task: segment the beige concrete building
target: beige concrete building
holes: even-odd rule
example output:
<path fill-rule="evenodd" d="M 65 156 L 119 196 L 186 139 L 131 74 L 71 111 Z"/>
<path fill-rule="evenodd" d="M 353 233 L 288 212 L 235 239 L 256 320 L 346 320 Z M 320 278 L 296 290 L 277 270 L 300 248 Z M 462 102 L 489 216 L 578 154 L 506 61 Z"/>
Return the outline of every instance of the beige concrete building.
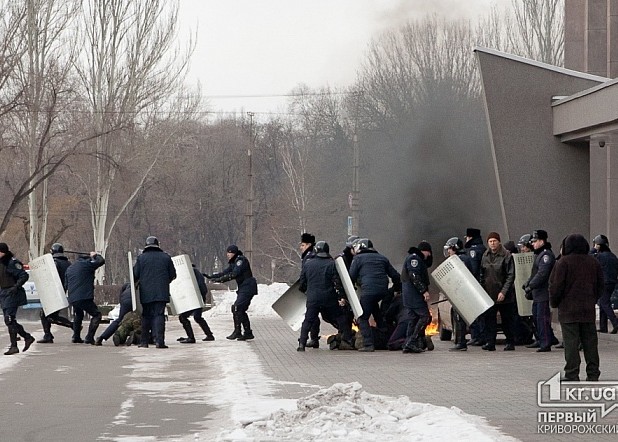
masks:
<path fill-rule="evenodd" d="M 599 233 L 607 234 L 612 245 L 618 245 L 618 80 L 610 79 L 618 76 L 618 0 L 565 0 L 565 69 L 484 48 L 475 49 L 481 72 L 491 145 L 505 233 L 512 239 L 538 228 L 547 230 L 556 246 L 565 235 L 576 232 L 591 237 Z"/>

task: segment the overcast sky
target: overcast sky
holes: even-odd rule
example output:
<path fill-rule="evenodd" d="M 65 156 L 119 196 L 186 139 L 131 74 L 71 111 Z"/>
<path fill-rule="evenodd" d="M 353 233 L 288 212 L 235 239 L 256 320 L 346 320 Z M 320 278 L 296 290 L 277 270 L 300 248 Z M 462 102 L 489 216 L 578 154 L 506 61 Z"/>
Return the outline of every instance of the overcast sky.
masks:
<path fill-rule="evenodd" d="M 473 20 L 480 15 L 485 15 L 493 4 L 503 7 L 510 4 L 511 0 L 225 0 L 180 0 L 180 17 L 183 34 L 197 29 L 197 46 L 191 62 L 189 83 L 201 82 L 203 95 L 209 97 L 210 110 L 230 112 L 234 111 L 275 112 L 282 109 L 285 98 L 272 97 L 286 94 L 302 82 L 312 88 L 325 86 L 338 87 L 348 86 L 353 83 L 358 68 L 372 38 L 409 20 L 433 13 L 450 18 L 468 18 Z"/>

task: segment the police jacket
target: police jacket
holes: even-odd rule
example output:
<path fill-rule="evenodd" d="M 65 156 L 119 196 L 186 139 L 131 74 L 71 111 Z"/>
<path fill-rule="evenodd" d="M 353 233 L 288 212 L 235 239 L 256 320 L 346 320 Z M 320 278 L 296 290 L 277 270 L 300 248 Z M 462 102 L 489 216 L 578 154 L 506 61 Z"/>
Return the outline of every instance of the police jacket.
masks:
<path fill-rule="evenodd" d="M 169 302 L 170 298 L 170 284 L 177 276 L 175 268 L 172 259 L 166 252 L 162 251 L 159 247 L 151 246 L 144 249 L 143 253 L 139 255 L 133 268 L 134 279 L 139 285 L 140 300 L 142 304 L 157 302 Z"/>
<path fill-rule="evenodd" d="M 71 303 L 83 300 L 90 300 L 94 299 L 94 281 L 96 269 L 104 265 L 106 260 L 98 254 L 93 257 L 89 256 L 84 256 L 80 257 L 72 264 L 66 270 L 65 278 L 68 291 L 68 298 Z"/>
<path fill-rule="evenodd" d="M 62 254 L 52 254 L 54 262 L 65 292 L 67 289 L 65 275 L 66 275 L 66 271 L 71 264 L 68 258 Z"/>
<path fill-rule="evenodd" d="M 28 273 L 24 270 L 21 262 L 15 258 L 12 252 L 8 251 L 0 260 L 0 304 L 3 309 L 16 307 L 27 304 L 27 299 L 25 291 L 23 288 L 24 283 L 29 279 Z"/>
<path fill-rule="evenodd" d="M 386 257 L 371 249 L 364 249 L 355 255 L 350 268 L 350 277 L 353 283 L 358 284 L 361 290 L 361 296 L 377 296 L 381 298 L 385 296 L 387 292 L 389 283 L 388 278 L 390 277 L 394 285 L 399 285 L 401 281 L 400 275 L 394 268 Z"/>
<path fill-rule="evenodd" d="M 604 282 L 607 290 L 607 286 L 615 286 L 617 281 L 618 275 L 618 259 L 615 254 L 609 250 L 602 250 L 595 254 L 595 256 L 601 265 L 603 272 L 604 278 Z"/>
<path fill-rule="evenodd" d="M 407 308 L 421 308 L 428 307 L 423 295 L 428 289 L 430 282 L 428 272 L 423 253 L 418 249 L 413 247 L 409 250 L 410 254 L 406 258 L 403 265 L 401 277 L 402 285 L 402 294 L 403 306 Z"/>
<path fill-rule="evenodd" d="M 193 269 L 198 287 L 203 301 L 205 302 L 208 291 L 203 274 L 194 266 L 193 265 Z"/>
<path fill-rule="evenodd" d="M 235 279 L 238 287 L 237 292 L 238 295 L 249 296 L 257 295 L 257 281 L 253 276 L 249 261 L 240 251 L 230 259 L 228 267 L 221 272 L 213 274 L 213 279 L 217 282 L 226 282 Z"/>
<path fill-rule="evenodd" d="M 534 250 L 535 256 L 530 278 L 527 283 L 528 287 L 532 290 L 533 302 L 544 302 L 549 301 L 549 277 L 556 261 L 553 251 L 551 249 L 551 244 L 547 243 L 542 247 Z"/>
<path fill-rule="evenodd" d="M 317 256 L 306 262 L 302 269 L 299 282 L 300 282 L 299 290 L 307 295 L 307 305 L 332 306 L 336 306 L 339 298 L 337 291 L 341 286 L 341 282 L 334 261 L 331 256 L 325 257 Z"/>
<path fill-rule="evenodd" d="M 354 256 L 350 247 L 345 247 L 341 254 L 338 255 L 338 257 L 342 257 L 343 260 L 348 271 L 350 270 L 351 266 Z"/>
<path fill-rule="evenodd" d="M 310 246 L 305 250 L 301 256 L 302 263 L 301 268 L 306 262 L 307 261 L 316 257 L 316 254 L 313 246 Z"/>
<path fill-rule="evenodd" d="M 480 275 L 481 263 L 483 255 L 487 249 L 484 244 L 482 238 L 477 237 L 471 239 L 467 241 L 464 247 L 466 253 L 470 258 L 471 267 L 470 270 L 475 278 L 480 281 Z"/>
<path fill-rule="evenodd" d="M 512 256 L 501 244 L 500 248 L 494 253 L 489 249 L 486 250 L 482 257 L 480 273 L 480 283 L 491 298 L 496 302 L 499 293 L 503 293 L 505 297 L 504 303 L 511 303 L 515 301 L 514 281 L 515 277 L 515 268 Z"/>

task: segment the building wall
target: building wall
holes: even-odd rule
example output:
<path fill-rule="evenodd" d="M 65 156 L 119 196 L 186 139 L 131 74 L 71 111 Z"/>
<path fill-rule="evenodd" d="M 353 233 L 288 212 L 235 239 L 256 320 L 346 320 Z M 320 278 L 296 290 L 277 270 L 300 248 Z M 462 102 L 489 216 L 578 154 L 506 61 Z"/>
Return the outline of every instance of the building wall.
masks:
<path fill-rule="evenodd" d="M 618 78 L 618 0 L 565 0 L 565 67 L 570 69 L 611 78 Z"/>

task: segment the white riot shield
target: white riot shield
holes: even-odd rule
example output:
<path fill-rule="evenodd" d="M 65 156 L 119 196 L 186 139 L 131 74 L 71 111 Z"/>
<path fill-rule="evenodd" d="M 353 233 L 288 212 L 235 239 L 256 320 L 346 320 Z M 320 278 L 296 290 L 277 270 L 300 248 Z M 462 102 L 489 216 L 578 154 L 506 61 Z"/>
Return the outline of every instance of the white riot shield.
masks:
<path fill-rule="evenodd" d="M 132 304 L 132 310 L 141 315 L 142 309 L 141 303 L 138 289 L 136 286 L 133 273 L 133 263 L 132 254 L 129 250 L 128 254 L 129 274 L 131 290 Z"/>
<path fill-rule="evenodd" d="M 342 257 L 337 257 L 335 260 L 336 268 L 342 282 L 344 289 L 353 312 L 356 319 L 363 314 L 363 310 L 359 300 L 359 296 L 356 291 L 349 275 L 345 262 Z"/>
<path fill-rule="evenodd" d="M 52 256 L 51 254 L 46 254 L 33 260 L 29 263 L 30 269 L 30 278 L 36 287 L 44 312 L 46 316 L 70 306 Z"/>
<path fill-rule="evenodd" d="M 295 331 L 300 330 L 303 321 L 305 317 L 306 307 L 306 295 L 299 290 L 300 282 L 296 281 L 293 285 L 280 296 L 272 305 L 273 310 Z"/>
<path fill-rule="evenodd" d="M 470 324 L 495 304 L 458 256 L 454 255 L 447 259 L 431 273 L 433 277 L 439 287 L 466 322 Z"/>
<path fill-rule="evenodd" d="M 171 282 L 170 287 L 170 305 L 172 309 L 172 314 L 178 314 L 197 309 L 201 309 L 204 305 L 193 269 L 189 255 L 184 254 L 173 257 L 172 258 L 176 271 L 177 275 L 176 279 Z"/>
<path fill-rule="evenodd" d="M 534 252 L 528 252 L 526 253 L 517 253 L 512 255 L 514 260 L 515 268 L 515 289 L 518 312 L 520 316 L 532 316 L 532 305 L 533 301 L 525 298 L 525 292 L 522 287 L 528 280 L 530 278 L 534 261 Z"/>

